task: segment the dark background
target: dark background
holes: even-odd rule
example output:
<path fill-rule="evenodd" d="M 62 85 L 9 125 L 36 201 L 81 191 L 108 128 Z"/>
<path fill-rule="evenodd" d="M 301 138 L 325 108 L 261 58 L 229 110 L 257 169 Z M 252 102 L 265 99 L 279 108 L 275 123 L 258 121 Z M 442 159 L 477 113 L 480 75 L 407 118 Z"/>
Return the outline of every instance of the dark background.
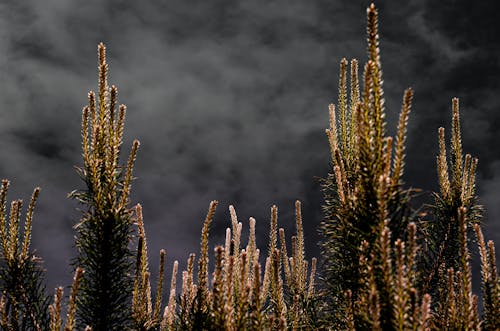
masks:
<path fill-rule="evenodd" d="M 0 177 L 12 180 L 9 200 L 20 197 L 27 200 L 35 186 L 43 187 L 34 218 L 33 246 L 45 261 L 48 288 L 71 283 L 70 259 L 74 256 L 72 226 L 79 221 L 78 204 L 65 198 L 68 192 L 84 186 L 72 168 L 80 163 L 80 121 L 88 90 L 97 88 L 97 45 L 101 40 L 107 44 L 111 83 L 119 87 L 119 101 L 128 107 L 124 148 L 126 153 L 134 137 L 142 141 L 136 165 L 132 201 L 143 205 L 153 272 L 157 265 L 158 250 L 166 248 L 169 271 L 174 259 L 180 259 L 182 269 L 190 252 L 197 252 L 201 228 L 210 200 L 218 199 L 220 204 L 211 233 L 211 244 L 222 243 L 225 227 L 229 225 L 228 205 L 233 203 L 246 230 L 250 215 L 256 218 L 261 249 L 267 240 L 270 205 L 279 205 L 279 225 L 293 231 L 293 206 L 296 198 L 302 201 L 308 257 L 319 255 L 317 246 L 322 200 L 318 178 L 326 176 L 329 169 L 329 151 L 324 131 L 328 124 L 327 104 L 337 99 L 338 65 L 342 57 L 365 59 L 365 21 L 367 1 L 313 0 L 207 0 L 131 1 L 3 0 L 0 4 Z M 389 132 L 393 135 L 404 88 L 412 86 L 416 92 L 409 127 L 405 182 L 428 191 L 437 189 L 435 162 L 438 126 L 450 127 L 451 97 L 461 97 L 464 150 L 479 158 L 478 192 L 487 210 L 486 236 L 500 242 L 500 134 L 496 129 L 500 123 L 500 70 L 499 13 L 495 1 L 385 1 L 379 3 L 382 60 Z"/>

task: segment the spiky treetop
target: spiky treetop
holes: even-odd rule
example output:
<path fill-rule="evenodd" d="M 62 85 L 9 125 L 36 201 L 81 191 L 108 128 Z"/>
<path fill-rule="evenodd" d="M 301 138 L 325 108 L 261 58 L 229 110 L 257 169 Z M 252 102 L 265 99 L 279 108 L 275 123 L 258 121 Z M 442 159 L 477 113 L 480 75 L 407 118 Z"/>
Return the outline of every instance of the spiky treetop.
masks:
<path fill-rule="evenodd" d="M 359 247 L 363 241 L 370 243 L 370 249 L 376 246 L 377 239 L 385 222 L 395 237 L 400 237 L 406 232 L 409 191 L 402 189 L 402 177 L 404 172 L 405 144 L 408 117 L 410 112 L 413 93 L 411 89 L 405 90 L 394 147 L 392 137 L 386 135 L 386 129 L 383 84 L 379 45 L 377 11 L 373 3 L 367 10 L 367 44 L 368 60 L 364 67 L 363 84 L 361 92 L 358 80 L 358 61 L 351 60 L 350 77 L 350 102 L 348 102 L 347 83 L 348 62 L 344 58 L 340 64 L 339 96 L 337 112 L 333 104 L 329 105 L 330 126 L 326 131 L 330 146 L 333 172 L 325 182 L 325 191 L 326 199 L 325 210 L 326 218 L 322 225 L 322 231 L 324 236 L 323 249 L 326 260 L 327 283 L 332 287 L 334 303 L 342 299 L 346 290 L 355 300 L 361 276 L 358 269 Z M 339 316 L 345 315 L 340 308 Z"/>
<path fill-rule="evenodd" d="M 447 269 L 452 268 L 456 271 L 464 272 L 463 266 L 456 257 L 460 255 L 461 243 L 456 239 L 460 237 L 459 210 L 464 207 L 467 231 L 472 231 L 473 224 L 480 222 L 482 215 L 482 206 L 479 205 L 475 190 L 475 179 L 478 160 L 469 154 L 463 155 L 460 125 L 459 98 L 452 98 L 452 132 L 450 141 L 451 153 L 450 161 L 447 156 L 445 137 L 445 131 L 442 127 L 438 129 L 439 147 L 439 154 L 437 158 L 437 170 L 440 192 L 434 194 L 434 204 L 433 211 L 435 218 L 423 224 L 426 235 L 426 245 L 429 249 L 424 261 L 425 268 L 429 270 L 428 274 L 423 280 L 423 289 L 436 296 L 439 283 L 444 283 Z"/>
<path fill-rule="evenodd" d="M 22 231 L 21 221 L 22 199 L 12 201 L 9 214 L 7 217 L 7 193 L 9 185 L 9 180 L 3 180 L 0 191 L 0 290 L 1 294 L 0 303 L 0 326 L 2 330 L 43 330 L 47 328 L 49 320 L 48 310 L 49 300 L 43 284 L 44 274 L 41 264 L 41 260 L 33 254 L 30 247 L 31 241 L 32 219 L 35 205 L 41 188 L 35 188 L 28 206 L 24 226 L 24 231 Z"/>
<path fill-rule="evenodd" d="M 133 167 L 139 143 L 136 139 L 133 143 L 127 164 L 123 166 L 119 164 L 126 108 L 124 105 L 119 105 L 117 114 L 117 88 L 113 86 L 109 87 L 107 78 L 108 68 L 106 61 L 105 46 L 101 43 L 98 47 L 99 86 L 97 100 L 94 92 L 89 92 L 88 96 L 89 104 L 83 109 L 82 122 L 82 136 L 83 166 L 77 170 L 87 185 L 86 190 L 73 192 L 71 195 L 86 206 L 81 222 L 75 226 L 77 232 L 76 243 L 78 254 L 74 264 L 86 270 L 81 283 L 81 291 L 78 297 L 77 314 L 81 326 L 90 325 L 94 331 L 122 330 L 128 326 L 131 319 L 131 296 L 133 288 L 132 270 L 133 262 L 132 253 L 129 248 L 133 222 L 132 212 L 128 207 Z"/>
<path fill-rule="evenodd" d="M 106 49 L 102 42 L 98 47 L 99 69 L 99 89 L 97 102 L 95 93 L 91 90 L 88 94 L 89 105 L 84 107 L 82 115 L 82 143 L 84 166 L 78 170 L 87 185 L 87 192 L 75 192 L 74 196 L 84 203 L 88 204 L 95 213 L 104 213 L 109 210 L 118 213 L 128 210 L 129 196 L 132 177 L 132 172 L 139 143 L 135 139 L 125 167 L 119 164 L 123 136 L 126 106 L 122 104 L 118 106 L 118 115 L 116 111 L 118 89 L 113 85 L 109 88 L 107 79 L 108 67 L 106 60 Z"/>

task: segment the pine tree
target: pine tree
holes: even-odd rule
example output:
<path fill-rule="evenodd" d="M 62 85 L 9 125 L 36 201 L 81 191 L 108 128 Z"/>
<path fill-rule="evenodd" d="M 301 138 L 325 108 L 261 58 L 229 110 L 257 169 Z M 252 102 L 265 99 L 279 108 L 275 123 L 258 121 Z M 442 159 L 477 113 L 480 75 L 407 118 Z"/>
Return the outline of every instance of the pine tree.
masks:
<path fill-rule="evenodd" d="M 2 330 L 22 331 L 29 330 L 42 331 L 48 329 L 49 317 L 48 311 L 49 299 L 46 293 L 44 283 L 44 272 L 41 265 L 41 259 L 33 254 L 30 247 L 31 241 L 31 226 L 34 209 L 40 190 L 35 188 L 28 207 L 24 228 L 24 237 L 22 237 L 20 220 L 21 218 L 22 200 L 16 200 L 11 203 L 10 214 L 7 218 L 7 206 L 6 198 L 9 185 L 8 180 L 3 180 L 0 192 L 0 287 L 1 294 L 0 305 L 0 326 Z"/>
<path fill-rule="evenodd" d="M 387 225 L 394 238 L 404 238 L 410 217 L 410 209 L 409 202 L 413 191 L 403 189 L 402 177 L 404 172 L 405 144 L 407 120 L 410 112 L 413 93 L 411 89 L 405 90 L 394 147 L 392 137 L 386 135 L 385 111 L 383 93 L 383 82 L 379 51 L 378 14 L 373 3 L 367 10 L 368 61 L 364 68 L 363 86 L 361 93 L 358 80 L 358 64 L 356 60 L 351 61 L 350 75 L 351 81 L 349 102 L 347 92 L 347 59 L 342 59 L 340 67 L 338 115 L 333 104 L 329 105 L 330 128 L 326 130 L 330 145 L 333 171 L 324 181 L 325 206 L 324 204 L 325 219 L 320 227 L 324 238 L 322 244 L 325 269 L 325 278 L 332 309 L 333 323 L 337 328 L 346 328 L 345 311 L 345 296 L 348 290 L 352 299 L 356 302 L 363 277 L 359 269 L 360 247 L 363 241 L 368 243 L 367 250 L 375 250 L 379 248 L 376 244 L 383 228 Z M 388 327 L 393 316 L 390 306 L 390 289 L 379 288 L 379 294 L 382 298 L 381 327 Z M 384 285 L 382 272 L 378 269 L 375 281 L 380 288 Z"/>
<path fill-rule="evenodd" d="M 77 299 L 77 316 L 80 326 L 90 325 L 94 331 L 125 330 L 131 325 L 131 297 L 133 289 L 133 253 L 129 247 L 133 223 L 132 210 L 128 208 L 133 167 L 139 142 L 134 141 L 126 166 L 119 164 L 126 107 L 122 104 L 118 108 L 118 115 L 116 110 L 117 98 L 117 88 L 113 86 L 109 87 L 107 80 L 108 66 L 106 62 L 105 47 L 102 43 L 98 46 L 99 64 L 99 88 L 97 101 L 94 92 L 88 92 L 89 104 L 83 109 L 82 128 L 83 167 L 76 169 L 86 185 L 86 190 L 72 192 L 70 196 L 82 203 L 85 207 L 81 221 L 75 226 L 78 255 L 74 262 L 75 266 L 83 268 L 85 272 L 80 285 L 79 295 Z"/>
<path fill-rule="evenodd" d="M 347 60 L 341 60 L 340 71 L 338 114 L 330 104 L 330 128 L 326 130 L 331 150 L 333 172 L 325 181 L 325 220 L 322 225 L 327 300 L 333 314 L 328 328 L 354 330 L 498 330 L 500 326 L 500 284 L 495 259 L 495 250 L 492 240 L 486 244 L 479 223 L 483 213 L 475 192 L 475 174 L 478 161 L 462 151 L 459 106 L 457 97 L 452 100 L 451 161 L 447 160 L 444 128 L 439 129 L 439 152 L 437 163 L 440 192 L 434 194 L 434 204 L 430 206 L 431 213 L 409 214 L 412 191 L 402 189 L 406 127 L 412 96 L 410 88 L 405 92 L 393 151 L 393 139 L 385 135 L 384 109 L 377 29 L 377 12 L 373 3 L 368 9 L 368 62 L 365 67 L 363 93 L 359 89 L 356 59 L 351 62 L 351 89 L 349 106 L 347 91 Z M 484 319 L 480 320 L 477 295 L 472 292 L 472 271 L 470 265 L 470 234 L 473 228 L 476 233 L 481 260 Z"/>

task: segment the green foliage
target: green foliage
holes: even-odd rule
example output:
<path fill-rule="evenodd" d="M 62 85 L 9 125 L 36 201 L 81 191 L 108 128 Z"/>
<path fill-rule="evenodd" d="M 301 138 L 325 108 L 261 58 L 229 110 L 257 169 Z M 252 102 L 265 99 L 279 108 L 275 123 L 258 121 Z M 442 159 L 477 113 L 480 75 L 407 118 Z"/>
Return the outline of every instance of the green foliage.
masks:
<path fill-rule="evenodd" d="M 475 173 L 478 161 L 469 155 L 463 156 L 461 139 L 458 99 L 453 99 L 451 151 L 451 179 L 449 178 L 443 127 L 439 131 L 440 154 L 437 159 L 440 193 L 434 194 L 434 203 L 431 208 L 433 218 L 422 219 L 409 208 L 413 191 L 403 189 L 404 156 L 407 122 L 413 92 L 409 89 L 405 91 L 394 147 L 392 138 L 385 135 L 384 106 L 377 26 L 377 12 L 373 3 L 367 10 L 368 60 L 364 72 L 363 92 L 359 92 L 357 60 L 351 61 L 351 77 L 350 106 L 347 101 L 347 60 L 343 59 L 340 65 L 338 112 L 330 105 L 330 128 L 326 130 L 330 145 L 333 170 L 324 181 L 325 203 L 325 219 L 321 226 L 326 290 L 332 313 L 331 324 L 336 329 L 424 330 L 429 328 L 443 330 L 477 330 L 481 324 L 477 308 L 477 297 L 472 292 L 468 233 L 476 223 L 478 234 L 482 210 L 475 195 Z M 491 260 L 495 250 L 487 250 L 483 240 L 480 246 L 482 259 L 483 293 L 485 312 L 485 328 L 493 330 L 498 327 L 499 303 L 497 270 Z M 419 274 L 418 269 L 427 271 Z"/>
<path fill-rule="evenodd" d="M 129 248 L 133 226 L 132 212 L 128 207 L 132 170 L 139 143 L 134 141 L 127 165 L 119 166 L 119 160 L 125 114 L 125 105 L 120 105 L 117 116 L 116 111 L 117 90 L 115 86 L 109 88 L 107 82 L 107 67 L 104 44 L 99 44 L 99 89 L 97 105 L 94 92 L 89 92 L 89 105 L 83 109 L 82 128 L 82 141 L 84 165 L 77 170 L 87 186 L 86 190 L 72 192 L 71 196 L 86 206 L 81 220 L 75 227 L 77 234 L 75 243 L 79 253 L 73 265 L 84 268 L 85 272 L 80 285 L 80 294 L 77 300 L 77 318 L 81 326 L 90 325 L 94 331 L 124 330 L 131 324 L 131 306 L 130 301 L 133 288 L 133 253 Z"/>
<path fill-rule="evenodd" d="M 0 301 L 0 327 L 4 330 L 44 330 L 48 327 L 49 318 L 48 309 L 49 301 L 43 281 L 44 277 L 44 272 L 41 265 L 41 260 L 33 254 L 30 247 L 31 231 L 31 225 L 35 204 L 41 189 L 35 188 L 27 212 L 24 228 L 24 238 L 22 237 L 20 220 L 21 216 L 22 200 L 16 200 L 11 203 L 10 214 L 7 218 L 7 203 L 6 198 L 9 185 L 8 180 L 3 180 L 0 195 L 0 290 L 2 294 Z"/>
<path fill-rule="evenodd" d="M 325 203 L 324 207 L 325 219 L 320 228 L 324 238 L 322 245 L 325 262 L 325 276 L 331 302 L 333 324 L 340 328 L 345 326 L 345 293 L 349 290 L 353 300 L 357 300 L 363 276 L 359 270 L 360 246 L 365 240 L 368 244 L 367 250 L 377 249 L 376 242 L 386 221 L 391 233 L 398 238 L 404 237 L 411 210 L 409 204 L 412 192 L 402 188 L 402 177 L 404 170 L 404 145 L 406 137 L 406 128 L 413 93 L 411 89 L 405 90 L 395 144 L 393 149 L 393 138 L 385 134 L 385 116 L 379 46 L 377 11 L 373 5 L 367 9 L 368 28 L 367 33 L 369 59 L 364 68 L 363 92 L 361 96 L 358 80 L 358 60 L 351 61 L 350 105 L 347 101 L 347 60 L 343 59 L 340 64 L 339 107 L 340 122 L 338 124 L 334 105 L 330 104 L 330 128 L 326 130 L 330 145 L 333 171 L 324 181 Z M 389 308 L 383 305 L 379 308 L 387 314 L 390 321 L 392 312 Z M 382 279 L 378 272 L 375 276 L 375 282 L 381 285 Z M 381 290 L 380 295 L 386 297 L 390 294 Z M 385 318 L 382 322 L 383 329 L 387 327 Z"/>

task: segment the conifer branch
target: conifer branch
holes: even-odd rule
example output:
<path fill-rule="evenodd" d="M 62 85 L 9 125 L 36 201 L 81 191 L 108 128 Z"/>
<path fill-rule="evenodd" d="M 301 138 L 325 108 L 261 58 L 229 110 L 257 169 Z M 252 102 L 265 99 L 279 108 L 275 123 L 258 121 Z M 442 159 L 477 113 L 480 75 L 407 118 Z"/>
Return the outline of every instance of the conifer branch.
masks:
<path fill-rule="evenodd" d="M 64 330 L 67 331 L 72 331 L 74 327 L 75 323 L 76 301 L 77 294 L 81 279 L 84 273 L 84 269 L 77 267 L 74 277 L 69 300 L 67 317 L 67 321 Z"/>
<path fill-rule="evenodd" d="M 407 126 L 409 114 L 411 110 L 411 104 L 413 95 L 413 91 L 410 89 L 406 89 L 404 95 L 403 100 L 403 104 L 400 115 L 397 130 L 395 153 L 393 170 L 392 187 L 400 185 L 400 178 L 402 178 L 404 172 L 405 144 L 407 132 Z"/>
<path fill-rule="evenodd" d="M 208 297 L 208 242 L 209 228 L 213 218 L 218 202 L 214 200 L 215 201 L 211 201 L 208 212 L 203 225 L 201 243 L 201 249 L 199 261 L 198 282 L 198 289 L 200 292 L 200 306 L 204 309 L 209 306 Z"/>
<path fill-rule="evenodd" d="M 348 155 L 348 146 L 350 138 L 348 132 L 348 118 L 347 83 L 347 61 L 344 57 L 340 62 L 339 93 L 338 103 L 340 111 L 340 121 L 341 143 L 340 148 L 341 154 L 347 157 Z"/>
<path fill-rule="evenodd" d="M 452 98 L 452 110 L 453 114 L 452 119 L 452 135 L 451 139 L 452 173 L 452 191 L 453 197 L 460 197 L 462 178 L 463 174 L 462 169 L 463 165 L 462 148 L 461 138 L 460 121 L 459 106 L 459 102 L 458 98 Z"/>

